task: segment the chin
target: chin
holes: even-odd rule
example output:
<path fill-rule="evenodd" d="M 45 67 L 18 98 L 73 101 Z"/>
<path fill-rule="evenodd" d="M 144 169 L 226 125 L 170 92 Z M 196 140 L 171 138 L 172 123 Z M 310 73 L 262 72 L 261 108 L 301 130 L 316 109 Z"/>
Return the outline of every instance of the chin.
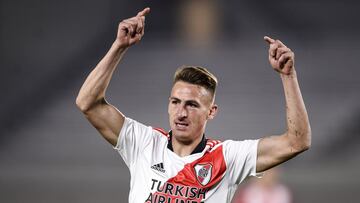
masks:
<path fill-rule="evenodd" d="M 189 137 L 189 135 L 190 133 L 186 131 L 180 131 L 175 129 L 173 130 L 172 131 L 173 136 L 176 136 L 178 138 L 183 137 L 184 138 Z"/>
<path fill-rule="evenodd" d="M 189 132 L 185 131 L 182 131 L 174 130 L 173 129 L 172 134 L 177 140 L 183 141 L 187 141 L 191 140 L 191 137 Z"/>

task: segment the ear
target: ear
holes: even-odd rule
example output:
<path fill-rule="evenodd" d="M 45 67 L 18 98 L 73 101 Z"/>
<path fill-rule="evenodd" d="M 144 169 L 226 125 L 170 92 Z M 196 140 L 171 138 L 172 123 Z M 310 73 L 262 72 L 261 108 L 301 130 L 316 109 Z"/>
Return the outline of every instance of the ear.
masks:
<path fill-rule="evenodd" d="M 215 104 L 213 104 L 210 109 L 210 110 L 208 117 L 209 120 L 215 119 L 214 118 L 216 115 L 218 111 L 218 106 Z"/>

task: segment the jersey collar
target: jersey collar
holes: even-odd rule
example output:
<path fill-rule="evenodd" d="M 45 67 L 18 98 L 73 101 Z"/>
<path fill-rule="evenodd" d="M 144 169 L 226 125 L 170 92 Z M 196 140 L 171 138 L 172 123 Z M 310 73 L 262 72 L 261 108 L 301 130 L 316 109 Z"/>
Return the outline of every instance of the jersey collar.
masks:
<path fill-rule="evenodd" d="M 191 154 L 200 153 L 205 149 L 206 145 L 206 141 L 207 139 L 205 137 L 205 133 L 202 137 L 202 140 L 200 142 L 196 147 Z M 168 133 L 169 135 L 167 147 L 169 150 L 173 151 L 172 140 L 172 131 L 171 131 Z"/>

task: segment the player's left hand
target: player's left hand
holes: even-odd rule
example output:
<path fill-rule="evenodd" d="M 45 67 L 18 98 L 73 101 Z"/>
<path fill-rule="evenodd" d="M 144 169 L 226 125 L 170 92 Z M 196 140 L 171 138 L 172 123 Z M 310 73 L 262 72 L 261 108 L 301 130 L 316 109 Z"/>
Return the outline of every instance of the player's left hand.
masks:
<path fill-rule="evenodd" d="M 275 40 L 265 35 L 264 39 L 269 45 L 269 61 L 273 69 L 278 72 L 282 74 L 289 75 L 293 73 L 294 71 L 294 62 L 295 64 L 294 56 L 295 58 L 294 53 L 279 40 Z"/>

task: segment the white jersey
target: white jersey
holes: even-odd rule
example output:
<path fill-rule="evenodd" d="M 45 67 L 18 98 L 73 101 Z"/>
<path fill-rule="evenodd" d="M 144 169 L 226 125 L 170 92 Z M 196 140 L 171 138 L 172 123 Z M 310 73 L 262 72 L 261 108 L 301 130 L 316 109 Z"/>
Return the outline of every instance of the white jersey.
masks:
<path fill-rule="evenodd" d="M 180 157 L 172 151 L 171 140 L 171 134 L 142 124 L 129 118 L 125 119 L 117 144 L 114 148 L 119 152 L 129 169 L 131 176 L 129 198 L 129 202 L 134 203 L 198 203 L 202 202 L 211 203 L 217 203 L 230 202 L 238 185 L 248 176 L 256 176 L 256 171 L 257 145 L 258 140 L 235 141 L 229 140 L 222 142 L 203 138 L 192 154 L 184 157 Z"/>

